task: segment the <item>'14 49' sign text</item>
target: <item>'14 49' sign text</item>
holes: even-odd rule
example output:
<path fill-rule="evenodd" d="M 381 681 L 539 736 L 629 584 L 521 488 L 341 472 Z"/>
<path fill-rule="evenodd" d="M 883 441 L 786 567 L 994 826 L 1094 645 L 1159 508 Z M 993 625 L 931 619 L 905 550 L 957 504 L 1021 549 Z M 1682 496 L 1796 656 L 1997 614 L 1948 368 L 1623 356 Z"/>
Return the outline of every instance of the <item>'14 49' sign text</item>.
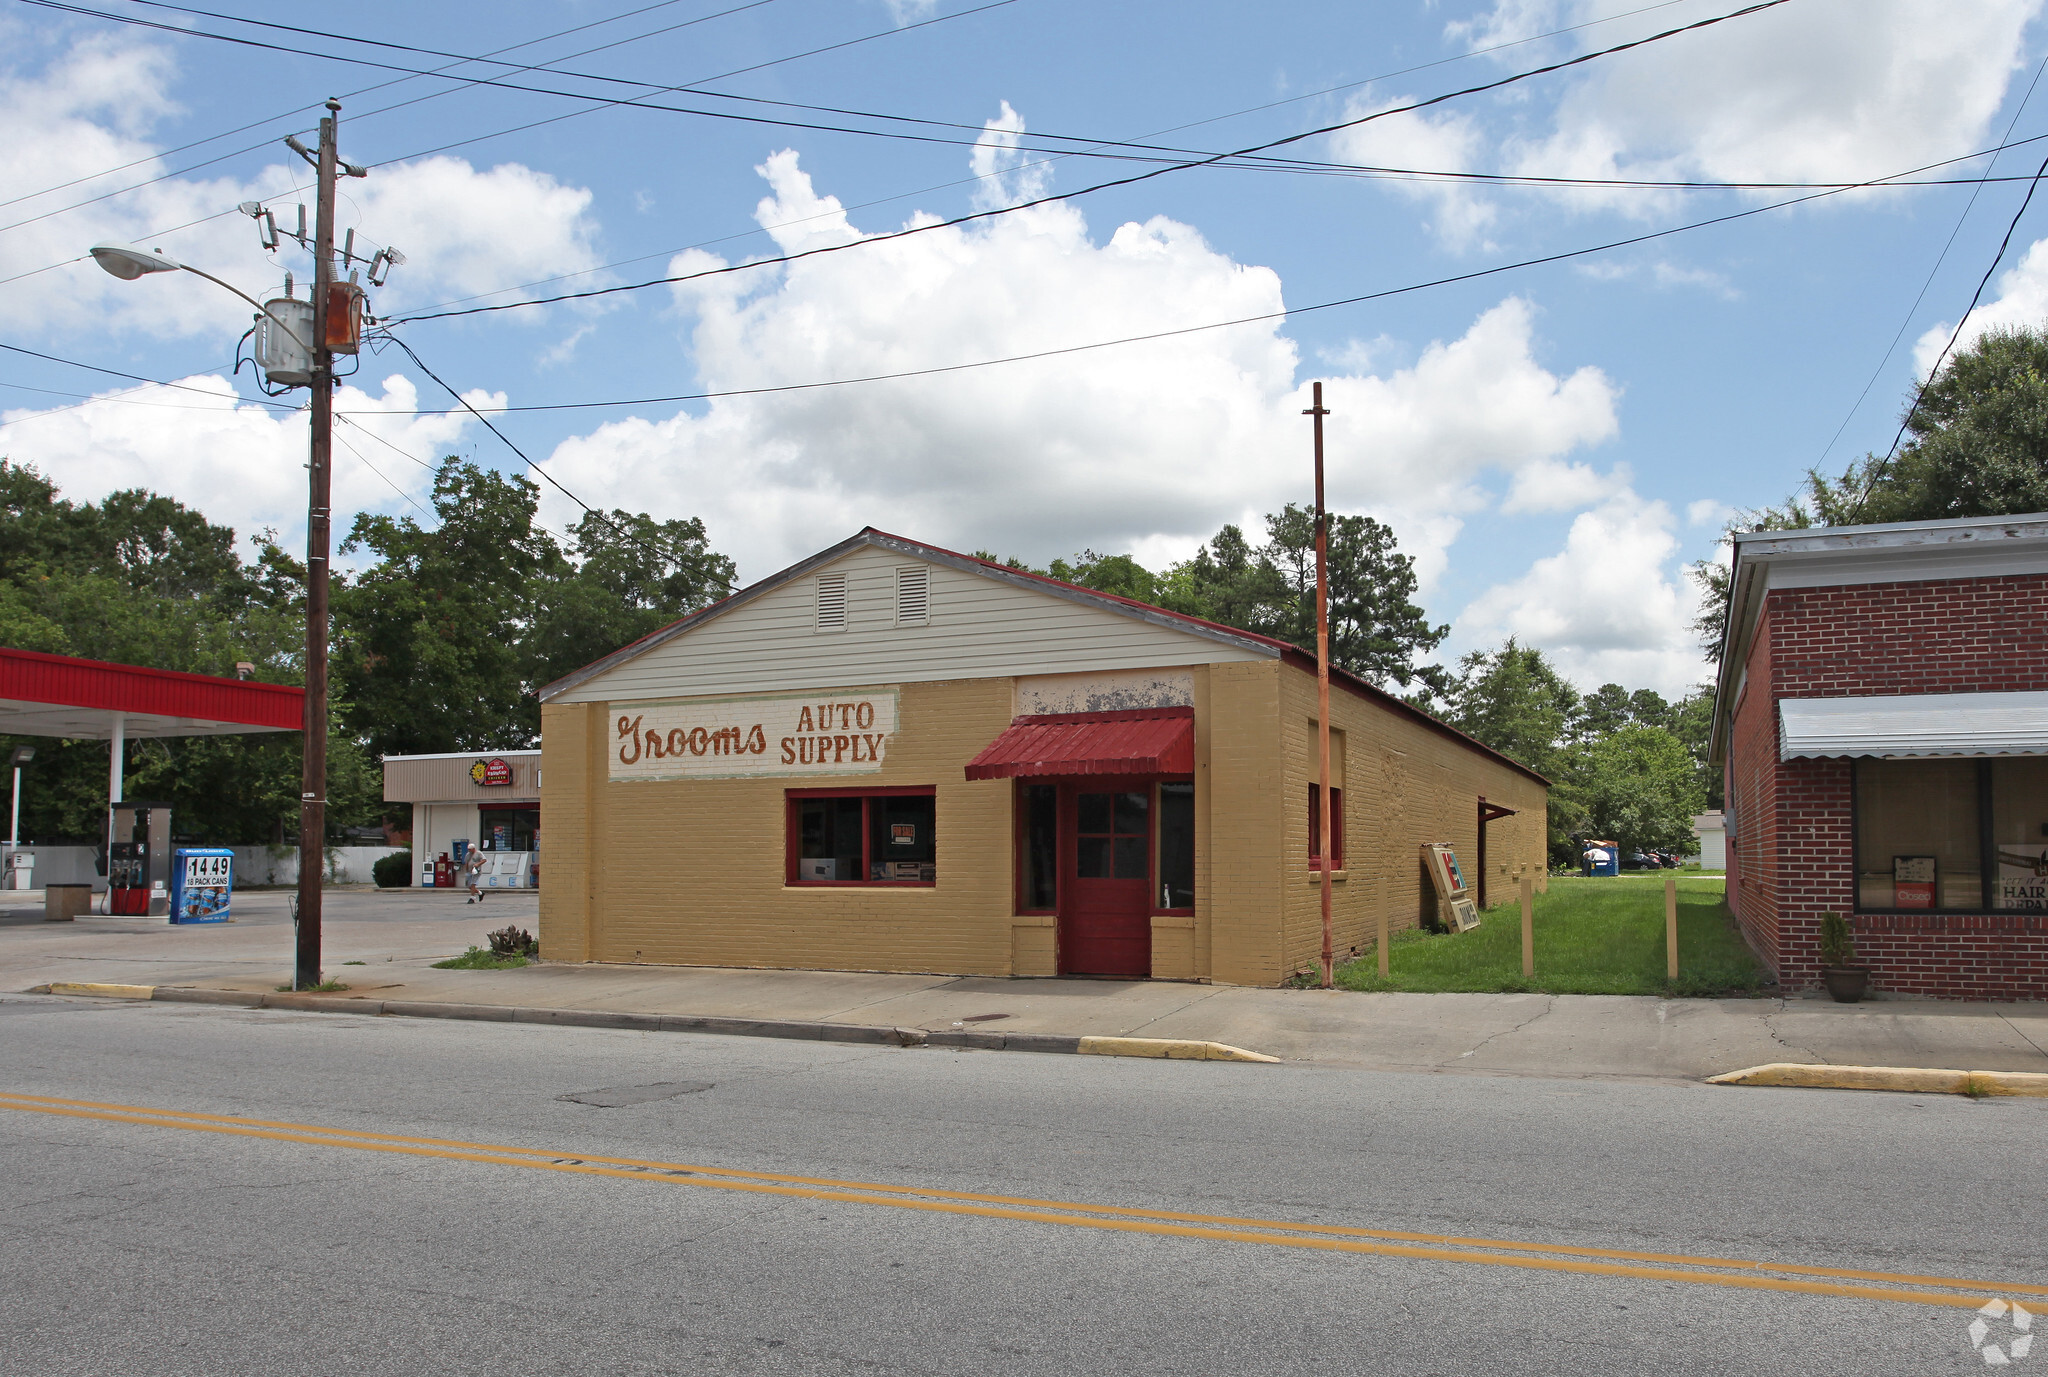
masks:
<path fill-rule="evenodd" d="M 855 774 L 879 770 L 897 726 L 898 691 L 888 689 L 839 694 L 783 695 L 667 703 L 609 704 L 610 778 L 615 780 L 772 775 Z"/>

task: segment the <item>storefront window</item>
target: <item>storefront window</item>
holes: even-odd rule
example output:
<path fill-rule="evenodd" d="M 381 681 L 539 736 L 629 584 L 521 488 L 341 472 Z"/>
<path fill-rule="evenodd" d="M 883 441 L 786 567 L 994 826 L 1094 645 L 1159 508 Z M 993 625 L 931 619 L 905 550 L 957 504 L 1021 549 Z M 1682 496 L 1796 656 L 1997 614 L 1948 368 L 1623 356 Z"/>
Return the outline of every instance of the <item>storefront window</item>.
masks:
<path fill-rule="evenodd" d="M 1321 804 L 1319 787 L 1312 783 L 1308 788 L 1308 853 L 1310 871 L 1322 869 L 1321 844 Z M 1341 788 L 1332 787 L 1329 791 L 1332 805 L 1331 846 L 1334 859 L 1332 869 L 1343 868 L 1345 854 L 1343 792 Z"/>
<path fill-rule="evenodd" d="M 1020 909 L 1026 912 L 1053 912 L 1057 907 L 1058 838 L 1058 787 L 1054 785 L 1019 785 L 1020 839 Z"/>
<path fill-rule="evenodd" d="M 1159 854 L 1160 906 L 1166 909 L 1191 909 L 1194 904 L 1194 784 L 1190 782 L 1164 782 L 1159 785 Z"/>
<path fill-rule="evenodd" d="M 1993 907 L 2005 910 L 2048 911 L 2048 759 L 2001 759 L 1990 762 L 1995 877 Z"/>
<path fill-rule="evenodd" d="M 1858 906 L 1865 909 L 1979 911 L 1985 906 L 1980 793 L 1986 763 L 1969 760 L 1858 760 L 1855 770 L 1857 836 Z"/>
<path fill-rule="evenodd" d="M 788 796 L 792 884 L 935 884 L 935 798 L 930 791 L 899 791 L 873 794 L 819 793 L 792 793 Z"/>
<path fill-rule="evenodd" d="M 538 851 L 539 809 L 535 807 L 508 809 L 481 808 L 479 812 L 480 844 L 483 849 L 495 851 L 525 852 Z"/>

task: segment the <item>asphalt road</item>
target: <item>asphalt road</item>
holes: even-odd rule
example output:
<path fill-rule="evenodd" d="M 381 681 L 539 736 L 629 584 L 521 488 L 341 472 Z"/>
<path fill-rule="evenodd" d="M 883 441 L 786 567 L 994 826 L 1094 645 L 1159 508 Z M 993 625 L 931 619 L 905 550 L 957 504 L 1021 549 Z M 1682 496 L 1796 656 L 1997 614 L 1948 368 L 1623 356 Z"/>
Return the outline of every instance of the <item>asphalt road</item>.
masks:
<path fill-rule="evenodd" d="M 1901 1294 L 1893 1273 L 2048 1285 L 2048 1102 L 1469 1076 L 963 1052 L 0 996 L 0 1373 L 273 1373 L 1933 1373 L 1983 1370 L 1966 1307 L 1828 1293 L 1858 1288 Z M 1513 1249 L 1147 1217 L 1132 1210 L 1493 1240 Z M 1701 1256 L 1888 1274 L 1875 1279 L 1695 1265 Z M 2013 1365 L 2048 1367 L 2048 1342 Z M 1561 1247 L 1669 1256 L 1616 1259 Z M 863 1184 L 819 1187 L 763 1173 Z"/>

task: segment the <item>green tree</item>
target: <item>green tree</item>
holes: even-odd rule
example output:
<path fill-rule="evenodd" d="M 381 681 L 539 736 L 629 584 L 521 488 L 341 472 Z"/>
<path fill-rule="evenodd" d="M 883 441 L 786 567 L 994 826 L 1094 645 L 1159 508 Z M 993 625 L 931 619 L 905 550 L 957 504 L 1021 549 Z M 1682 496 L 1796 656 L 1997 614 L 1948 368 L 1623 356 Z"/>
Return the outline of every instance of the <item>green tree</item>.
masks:
<path fill-rule="evenodd" d="M 535 619 L 535 584 L 566 572 L 563 555 L 547 532 L 534 524 L 540 490 L 531 480 L 450 457 L 436 471 L 431 501 L 440 525 L 430 531 L 410 518 L 359 513 L 340 549 L 344 555 L 367 550 L 378 560 L 334 594 L 338 634 L 333 663 L 353 730 L 379 755 L 529 748 L 539 737 L 538 707 L 525 680 L 522 642 Z"/>
<path fill-rule="evenodd" d="M 236 555 L 234 532 L 169 498 L 141 490 L 115 492 L 98 504 L 70 502 L 34 468 L 0 461 L 0 639 L 11 647 L 224 676 L 246 661 L 259 681 L 300 683 L 303 633 L 298 571 L 264 532 L 256 538 L 257 561 L 249 566 Z M 298 811 L 300 738 L 293 733 L 130 742 L 124 764 L 127 796 L 169 802 L 178 834 L 231 843 L 279 838 Z M 103 825 L 108 767 L 105 742 L 39 740 L 36 759 L 25 773 L 23 833 L 40 840 L 97 840 Z M 343 734 L 330 748 L 330 818 L 337 829 L 367 823 L 382 811 L 380 784 L 359 745 Z"/>
<path fill-rule="evenodd" d="M 1951 357 L 1916 400 L 1908 399 L 1902 447 L 1890 458 L 1868 453 L 1834 478 L 1809 468 L 1798 490 L 1778 505 L 1740 513 L 1728 529 L 1746 531 L 2026 514 L 2048 511 L 2048 327 L 1991 330 Z M 1701 594 L 1701 614 L 1694 624 L 1707 658 L 1718 663 L 1730 591 L 1728 567 L 1718 561 L 1700 561 L 1690 570 Z"/>
<path fill-rule="evenodd" d="M 1413 598 L 1419 587 L 1411 556 L 1400 553 L 1393 529 L 1369 517 L 1332 515 L 1330 519 L 1326 561 L 1329 601 L 1330 654 L 1332 662 L 1376 684 L 1446 683 L 1438 666 L 1417 667 L 1414 658 L 1435 649 L 1449 635 L 1449 625 L 1431 625 Z M 1267 517 L 1268 541 L 1260 553 L 1283 577 L 1293 595 L 1277 635 L 1313 653 L 1316 641 L 1315 512 L 1291 503 Z"/>
<path fill-rule="evenodd" d="M 1676 735 L 1660 727 L 1631 724 L 1588 745 L 1574 767 L 1574 785 L 1585 826 L 1595 835 L 1618 842 L 1625 850 L 1690 849 L 1694 841 L 1690 819 L 1704 808 L 1705 800 L 1693 759 Z"/>
<path fill-rule="evenodd" d="M 588 511 L 568 531 L 571 561 L 550 561 L 535 587 L 533 617 L 521 643 L 525 659 L 522 674 L 533 691 L 730 593 L 737 573 L 731 559 L 712 551 L 701 519 L 658 521 L 647 515 L 615 510 L 607 515 Z"/>

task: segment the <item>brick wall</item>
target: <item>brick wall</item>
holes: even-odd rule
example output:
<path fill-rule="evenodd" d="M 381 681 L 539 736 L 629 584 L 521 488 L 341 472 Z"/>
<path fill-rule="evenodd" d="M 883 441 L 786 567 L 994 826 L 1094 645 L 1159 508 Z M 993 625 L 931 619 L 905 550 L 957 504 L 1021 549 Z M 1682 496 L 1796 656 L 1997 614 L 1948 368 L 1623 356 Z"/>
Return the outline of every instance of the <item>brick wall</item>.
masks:
<path fill-rule="evenodd" d="M 1730 898 L 1745 932 L 1787 990 L 1818 985 L 1819 914 L 1854 910 L 1851 764 L 1845 760 L 1777 760 L 1779 698 L 2048 690 L 2048 574 L 1771 591 L 1746 666 L 1748 681 L 1730 732 L 1727 784 L 1737 817 L 1737 848 L 1730 861 Z M 2041 914 L 1856 915 L 1852 920 L 1862 959 L 1872 966 L 1874 987 L 1898 993 L 1949 998 L 2008 999 L 2048 997 L 2048 923 Z"/>

